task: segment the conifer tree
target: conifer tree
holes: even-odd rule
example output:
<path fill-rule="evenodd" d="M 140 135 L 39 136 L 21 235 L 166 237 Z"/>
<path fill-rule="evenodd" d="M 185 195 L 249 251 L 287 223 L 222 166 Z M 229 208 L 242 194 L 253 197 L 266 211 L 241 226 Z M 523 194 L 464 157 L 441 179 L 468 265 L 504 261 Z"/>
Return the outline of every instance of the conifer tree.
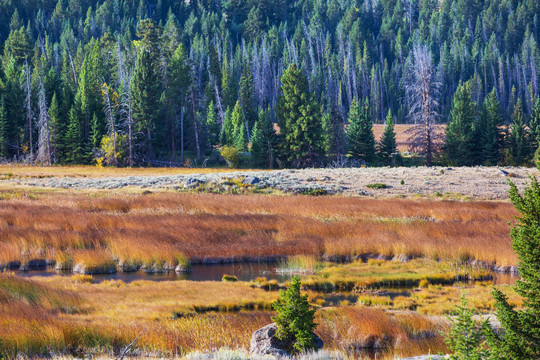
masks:
<path fill-rule="evenodd" d="M 263 167 L 272 168 L 275 161 L 275 154 L 278 142 L 277 141 L 277 136 L 272 122 L 267 111 L 261 110 L 259 113 L 258 119 L 254 126 L 251 141 L 251 152 L 253 160 L 253 164 L 258 167 Z"/>
<path fill-rule="evenodd" d="M 534 150 L 538 149 L 540 144 L 540 97 L 537 97 L 534 102 L 534 104 L 531 115 L 529 121 L 529 125 L 531 137 L 531 145 Z"/>
<path fill-rule="evenodd" d="M 232 129 L 232 134 L 231 145 L 232 145 L 242 152 L 247 150 L 248 141 L 247 138 L 247 132 L 245 124 L 245 120 L 243 114 L 239 101 L 237 101 L 235 106 L 231 115 Z"/>
<path fill-rule="evenodd" d="M 281 89 L 283 95 L 279 98 L 277 112 L 279 123 L 281 143 L 281 155 L 285 161 L 287 163 L 294 167 L 303 167 L 318 164 L 324 154 L 322 132 L 322 125 L 319 106 L 313 98 L 309 91 L 307 80 L 295 63 L 292 63 L 282 76 L 281 80 L 282 84 Z"/>
<path fill-rule="evenodd" d="M 135 133 L 139 135 L 136 140 L 136 145 L 143 156 L 149 159 L 153 157 L 153 149 L 152 144 L 155 139 L 153 137 L 159 119 L 160 111 L 160 104 L 162 83 L 158 65 L 154 60 L 154 56 L 148 50 L 143 47 L 139 52 L 137 57 L 136 64 L 131 84 L 132 96 L 133 120 Z"/>
<path fill-rule="evenodd" d="M 224 121 L 221 131 L 220 136 L 221 145 L 229 145 L 229 146 L 233 144 L 234 135 L 234 127 L 232 122 L 232 118 L 230 108 L 227 108 L 225 112 Z"/>
<path fill-rule="evenodd" d="M 531 150 L 529 136 L 527 129 L 524 122 L 524 117 L 521 100 L 518 100 L 514 108 L 513 118 L 513 122 L 511 126 L 510 134 L 507 136 L 506 159 L 506 164 L 517 166 L 523 165 L 530 160 Z"/>
<path fill-rule="evenodd" d="M 213 148 L 219 144 L 220 133 L 220 129 L 219 125 L 217 121 L 217 114 L 213 100 L 211 100 L 208 106 L 206 114 L 206 124 L 208 145 Z"/>
<path fill-rule="evenodd" d="M 69 122 L 65 138 L 66 143 L 65 148 L 65 162 L 68 164 L 80 164 L 85 162 L 86 156 L 86 152 L 83 143 L 83 137 L 81 124 L 75 107 L 72 107 L 69 113 Z"/>
<path fill-rule="evenodd" d="M 484 106 L 481 118 L 483 120 L 477 130 L 480 131 L 479 141 L 479 145 L 481 148 L 481 154 L 482 162 L 486 165 L 495 165 L 499 163 L 501 155 L 501 151 L 503 146 L 504 136 L 501 131 L 502 121 L 500 104 L 497 98 L 495 89 L 493 89 L 484 103 Z"/>
<path fill-rule="evenodd" d="M 450 114 L 450 121 L 446 128 L 446 141 L 444 146 L 447 158 L 455 165 L 464 166 L 468 166 L 473 164 L 473 153 L 476 146 L 474 142 L 474 132 L 473 125 L 476 120 L 476 105 L 472 99 L 470 83 L 467 83 L 459 85 L 454 96 L 453 105 Z"/>
<path fill-rule="evenodd" d="M 51 150 L 54 162 L 60 162 L 63 160 L 63 156 L 65 141 L 64 137 L 67 127 L 65 122 L 64 124 L 64 119 L 61 115 L 59 111 L 59 106 L 57 96 L 55 92 L 54 94 L 48 111 L 49 113 L 51 137 Z"/>
<path fill-rule="evenodd" d="M 6 108 L 5 103 L 3 95 L 0 101 L 0 158 L 7 158 L 9 155 L 9 143 L 8 122 Z"/>
<path fill-rule="evenodd" d="M 324 146 L 324 153 L 325 155 L 339 159 L 341 156 L 346 154 L 346 136 L 344 127 L 344 123 L 341 111 L 336 104 L 332 104 L 330 108 L 330 112 L 324 115 L 322 119 Z"/>
<path fill-rule="evenodd" d="M 396 138 L 394 127 L 394 120 L 390 109 L 387 115 L 384 132 L 378 145 L 378 152 L 379 156 L 384 164 L 389 165 L 392 163 L 392 158 L 393 154 L 397 151 Z"/>
<path fill-rule="evenodd" d="M 453 354 L 448 357 L 452 360 L 484 360 L 487 352 L 483 346 L 483 327 L 475 322 L 473 318 L 474 313 L 469 307 L 464 293 L 461 298 L 461 305 L 458 305 L 453 318 L 449 318 L 452 324 L 450 332 L 446 336 L 445 340 Z"/>
<path fill-rule="evenodd" d="M 354 98 L 352 102 L 348 120 L 349 126 L 347 131 L 348 147 L 348 152 L 351 157 L 355 159 L 361 159 L 371 164 L 375 159 L 376 151 L 376 144 L 373 129 L 368 100 L 366 99 L 363 106 L 359 103 L 358 99 Z"/>
<path fill-rule="evenodd" d="M 497 317 L 505 332 L 488 332 L 488 343 L 490 347 L 490 359 L 512 360 L 517 359 L 540 359 L 540 326 L 539 322 L 540 316 L 540 186 L 537 179 L 532 176 L 530 184 L 521 195 L 516 185 L 510 182 L 510 199 L 520 215 L 511 230 L 512 246 L 518 257 L 518 267 L 521 277 L 517 282 L 514 289 L 523 299 L 523 306 L 521 310 L 517 310 L 508 303 L 508 298 L 498 289 L 494 288 L 492 293 L 494 297 Z"/>
<path fill-rule="evenodd" d="M 278 328 L 277 337 L 285 343 L 290 345 L 290 348 L 286 349 L 290 353 L 296 354 L 300 352 L 312 350 L 315 346 L 313 331 L 317 325 L 314 321 L 315 310 L 312 310 L 309 304 L 307 295 L 302 295 L 300 277 L 294 276 L 289 287 L 286 291 L 281 290 L 278 300 L 273 304 L 273 308 L 277 311 L 277 315 L 271 319 L 276 323 Z"/>
<path fill-rule="evenodd" d="M 255 107 L 255 97 L 254 99 L 255 91 L 253 81 L 253 76 L 249 67 L 250 66 L 245 66 L 240 79 L 239 95 L 239 99 L 241 107 L 249 129 L 247 130 L 251 131 L 257 118 L 257 113 Z"/>

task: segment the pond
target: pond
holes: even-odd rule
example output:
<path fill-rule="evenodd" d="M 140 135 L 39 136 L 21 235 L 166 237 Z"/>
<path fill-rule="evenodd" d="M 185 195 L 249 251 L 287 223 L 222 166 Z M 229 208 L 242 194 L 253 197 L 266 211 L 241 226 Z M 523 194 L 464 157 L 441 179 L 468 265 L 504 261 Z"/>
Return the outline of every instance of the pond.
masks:
<path fill-rule="evenodd" d="M 164 281 L 178 280 L 201 281 L 221 281 L 224 275 L 232 275 L 237 277 L 241 281 L 249 281 L 254 280 L 258 277 L 264 277 L 270 280 L 278 280 L 278 282 L 285 282 L 291 278 L 290 274 L 277 273 L 276 270 L 280 264 L 276 262 L 274 263 L 254 263 L 203 264 L 192 264 L 190 273 L 177 273 L 173 272 L 152 274 L 141 271 L 128 273 L 120 272 L 113 274 L 102 274 L 94 275 L 95 282 L 99 283 L 106 280 L 121 280 L 127 283 L 139 280 Z M 44 276 L 53 276 L 58 275 L 65 276 L 69 276 L 73 275 L 71 271 L 57 271 L 50 268 L 46 270 L 32 271 L 18 271 L 17 274 L 23 277 Z M 501 273 L 497 273 L 493 272 L 493 282 L 498 285 L 507 284 L 513 285 L 519 278 L 517 274 Z"/>

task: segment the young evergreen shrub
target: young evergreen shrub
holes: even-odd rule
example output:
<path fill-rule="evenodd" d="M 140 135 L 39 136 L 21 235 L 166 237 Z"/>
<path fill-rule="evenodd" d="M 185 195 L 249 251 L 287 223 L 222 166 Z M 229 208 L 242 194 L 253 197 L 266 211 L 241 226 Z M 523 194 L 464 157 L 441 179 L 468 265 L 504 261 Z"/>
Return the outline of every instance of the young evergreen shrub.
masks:
<path fill-rule="evenodd" d="M 461 298 L 461 305 L 457 306 L 453 317 L 449 319 L 452 324 L 450 332 L 445 335 L 445 340 L 449 348 L 453 353 L 450 357 L 451 360 L 481 360 L 485 358 L 486 354 L 483 337 L 483 326 L 473 320 L 473 312 L 469 307 L 464 293 Z"/>
<path fill-rule="evenodd" d="M 288 352 L 295 354 L 305 351 L 311 350 L 315 348 L 313 332 L 316 326 L 314 319 L 315 310 L 312 310 L 309 304 L 307 295 L 301 295 L 301 278 L 294 276 L 289 287 L 286 291 L 281 290 L 279 299 L 273 304 L 273 308 L 277 311 L 277 315 L 271 319 L 276 323 L 278 328 L 277 337 L 281 340 L 290 345 Z"/>
<path fill-rule="evenodd" d="M 521 277 L 514 287 L 515 291 L 523 298 L 523 307 L 520 311 L 515 309 L 508 303 L 507 296 L 494 287 L 492 294 L 495 300 L 496 315 L 504 329 L 503 333 L 487 331 L 487 338 L 490 349 L 490 359 L 540 359 L 540 223 L 540 186 L 537 179 L 532 176 L 530 185 L 521 195 L 515 184 L 510 181 L 510 199 L 519 213 L 518 221 L 511 230 L 511 236 L 513 240 L 513 248 L 519 258 L 518 267 Z"/>

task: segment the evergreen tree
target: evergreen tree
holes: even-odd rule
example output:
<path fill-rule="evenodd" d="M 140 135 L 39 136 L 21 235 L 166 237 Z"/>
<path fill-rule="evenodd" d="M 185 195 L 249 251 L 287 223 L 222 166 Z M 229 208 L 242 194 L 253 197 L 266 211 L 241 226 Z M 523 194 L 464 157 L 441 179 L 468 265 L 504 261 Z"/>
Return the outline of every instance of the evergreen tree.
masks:
<path fill-rule="evenodd" d="M 272 168 L 275 161 L 275 154 L 278 142 L 277 136 L 272 122 L 267 111 L 261 110 L 259 113 L 258 119 L 254 126 L 251 141 L 251 152 L 253 160 L 253 164 L 258 167 L 263 167 Z"/>
<path fill-rule="evenodd" d="M 253 76 L 249 67 L 250 66 L 245 66 L 242 75 L 240 79 L 239 98 L 240 104 L 243 111 L 244 117 L 246 118 L 249 129 L 251 132 L 257 117 L 257 113 L 255 107 L 255 97 L 254 99 L 255 91 L 253 81 Z"/>
<path fill-rule="evenodd" d="M 232 145 L 242 152 L 247 151 L 248 140 L 247 139 L 247 132 L 245 124 L 245 120 L 243 114 L 239 101 L 237 101 L 235 106 L 231 115 L 232 131 L 232 137 L 230 140 L 230 145 Z"/>
<path fill-rule="evenodd" d="M 352 102 L 348 120 L 349 122 L 349 126 L 347 131 L 348 147 L 348 152 L 351 157 L 355 159 L 361 159 L 371 164 L 375 159 L 376 151 L 376 144 L 373 129 L 368 100 L 366 99 L 363 106 L 359 103 L 358 99 L 354 98 Z"/>
<path fill-rule="evenodd" d="M 64 154 L 64 150 L 65 141 L 64 137 L 67 127 L 62 116 L 59 111 L 59 106 L 57 96 L 55 92 L 54 94 L 48 111 L 49 113 L 50 124 L 51 140 L 51 145 L 53 156 L 54 162 L 62 162 Z"/>
<path fill-rule="evenodd" d="M 481 360 L 485 359 L 486 351 L 483 346 L 483 327 L 476 323 L 473 319 L 473 311 L 469 307 L 464 293 L 461 299 L 461 305 L 457 306 L 454 317 L 449 319 L 452 324 L 450 332 L 446 336 L 445 340 L 453 354 L 449 355 L 451 360 Z"/>
<path fill-rule="evenodd" d="M 320 108 L 310 93 L 306 77 L 302 73 L 300 69 L 295 64 L 291 64 L 282 76 L 281 80 L 282 84 L 281 89 L 283 95 L 279 98 L 277 112 L 279 122 L 281 145 L 281 155 L 286 162 L 294 167 L 302 167 L 315 165 L 319 163 L 324 153 L 322 133 L 322 124 L 320 116 Z"/>
<path fill-rule="evenodd" d="M 3 95 L 0 101 L 0 158 L 7 158 L 9 155 L 9 138 L 8 127 L 9 129 L 7 114 Z"/>
<path fill-rule="evenodd" d="M 154 156 L 152 144 L 154 140 L 153 136 L 155 129 L 159 126 L 158 122 L 160 117 L 160 104 L 162 83 L 158 65 L 154 60 L 154 56 L 147 50 L 143 47 L 138 53 L 136 64 L 132 80 L 131 86 L 134 129 L 136 134 L 139 134 L 136 139 L 136 146 L 143 156 L 150 160 Z"/>
<path fill-rule="evenodd" d="M 217 115 L 213 99 L 208 106 L 206 114 L 206 126 L 208 137 L 208 143 L 211 148 L 213 148 L 219 144 L 220 130 L 219 125 L 217 121 Z"/>
<path fill-rule="evenodd" d="M 230 108 L 227 108 L 225 112 L 224 121 L 221 131 L 220 136 L 221 145 L 227 145 L 229 146 L 233 144 L 234 138 L 234 127 L 232 122 L 232 118 Z"/>
<path fill-rule="evenodd" d="M 528 132 L 523 119 L 524 117 L 521 100 L 519 100 L 514 108 L 513 121 L 510 132 L 507 136 L 506 161 L 506 164 L 518 166 L 523 165 L 530 160 L 531 151 Z"/>
<path fill-rule="evenodd" d="M 307 295 L 302 295 L 300 277 L 294 276 L 289 287 L 286 291 L 281 290 L 280 295 L 277 301 L 273 303 L 273 308 L 277 311 L 277 315 L 271 319 L 276 323 L 278 328 L 277 337 L 290 347 L 286 350 L 290 353 L 296 354 L 300 352 L 312 350 L 315 346 L 313 332 L 316 326 L 314 319 L 315 310 L 312 310 L 309 304 Z"/>
<path fill-rule="evenodd" d="M 534 104 L 531 115 L 529 120 L 529 124 L 531 139 L 531 145 L 534 150 L 539 149 L 540 139 L 540 97 L 537 97 L 534 102 Z"/>
<path fill-rule="evenodd" d="M 531 178 L 531 183 L 521 195 L 515 184 L 510 181 L 510 199 L 519 213 L 518 222 L 511 228 L 512 246 L 518 257 L 518 267 L 521 277 L 517 282 L 514 288 L 517 294 L 523 298 L 523 306 L 521 310 L 514 309 L 508 302 L 507 296 L 498 289 L 494 288 L 493 293 L 498 318 L 505 332 L 488 332 L 488 342 L 490 346 L 491 358 L 504 360 L 525 359 L 540 359 L 540 326 L 539 322 L 540 316 L 540 186 L 536 178 Z"/>
<path fill-rule="evenodd" d="M 484 103 L 484 107 L 481 118 L 482 122 L 478 128 L 480 132 L 479 143 L 482 153 L 481 152 L 483 163 L 486 165 L 495 165 L 499 163 L 501 155 L 501 151 L 503 146 L 504 136 L 501 131 L 502 121 L 500 104 L 497 98 L 495 89 L 493 89 Z"/>
<path fill-rule="evenodd" d="M 384 164 L 389 165 L 392 163 L 392 159 L 393 155 L 397 150 L 396 139 L 396 135 L 394 129 L 394 120 L 390 109 L 386 118 L 385 128 L 379 144 L 378 145 L 378 152 L 379 156 Z"/>
<path fill-rule="evenodd" d="M 447 157 L 452 164 L 462 166 L 468 166 L 473 165 L 474 158 L 473 153 L 477 145 L 474 142 L 474 130 L 473 125 L 476 120 L 476 105 L 472 99 L 470 83 L 466 83 L 459 86 L 458 87 L 454 96 L 453 105 L 450 114 L 450 121 L 446 128 L 446 134 L 445 151 Z"/>
<path fill-rule="evenodd" d="M 84 148 L 83 141 L 83 137 L 81 123 L 80 123 L 76 109 L 72 107 L 69 113 L 69 122 L 67 130 L 65 137 L 65 162 L 68 164 L 80 164 L 85 162 L 86 158 L 86 152 Z"/>
<path fill-rule="evenodd" d="M 325 114 L 322 119 L 324 146 L 324 153 L 328 156 L 333 157 L 338 159 L 346 153 L 346 136 L 344 127 L 344 123 L 340 109 L 334 104 L 332 104 L 329 113 Z"/>

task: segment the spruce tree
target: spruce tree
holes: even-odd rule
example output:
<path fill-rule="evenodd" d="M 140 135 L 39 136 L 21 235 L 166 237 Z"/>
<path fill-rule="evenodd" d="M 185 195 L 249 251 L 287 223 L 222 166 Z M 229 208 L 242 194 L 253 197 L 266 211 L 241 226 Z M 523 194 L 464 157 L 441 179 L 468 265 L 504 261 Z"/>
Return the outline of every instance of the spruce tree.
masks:
<path fill-rule="evenodd" d="M 476 105 L 472 99 L 470 83 L 466 83 L 458 86 L 454 96 L 452 108 L 450 114 L 450 120 L 446 128 L 446 140 L 444 148 L 448 161 L 452 164 L 462 166 L 468 166 L 472 165 L 474 160 L 473 153 L 475 148 L 474 137 L 474 130 L 473 125 L 476 120 Z"/>
<path fill-rule="evenodd" d="M 531 145 L 534 150 L 539 149 L 540 139 L 540 98 L 538 97 L 534 100 L 534 104 L 531 115 L 529 121 L 530 135 Z"/>
<path fill-rule="evenodd" d="M 397 151 L 396 138 L 394 127 L 394 120 L 390 109 L 389 111 L 386 120 L 384 132 L 378 145 L 378 153 L 381 160 L 384 164 L 389 165 L 392 163 L 392 158 L 393 154 Z"/>
<path fill-rule="evenodd" d="M 277 144 L 277 136 L 273 124 L 267 111 L 261 110 L 259 113 L 258 119 L 254 126 L 251 141 L 251 152 L 254 166 L 272 168 L 275 161 L 275 155 Z"/>
<path fill-rule="evenodd" d="M 247 132 L 245 124 L 245 120 L 239 101 L 237 101 L 234 107 L 233 111 L 231 115 L 232 129 L 232 134 L 231 145 L 232 145 L 242 152 L 247 151 L 248 140 L 247 139 Z"/>
<path fill-rule="evenodd" d="M 249 131 L 252 131 L 254 124 L 257 119 L 257 114 L 255 106 L 255 99 L 254 97 L 255 93 L 253 81 L 253 76 L 249 67 L 250 66 L 245 66 L 240 79 L 239 98 L 240 104 L 249 127 Z"/>
<path fill-rule="evenodd" d="M 281 155 L 286 163 L 294 167 L 304 167 L 319 164 L 324 153 L 323 144 L 321 115 L 319 106 L 309 91 L 308 80 L 296 64 L 291 64 L 282 76 L 281 80 L 282 84 L 281 89 L 282 95 L 278 101 L 277 113 L 279 121 L 281 151 Z"/>
<path fill-rule="evenodd" d="M 0 158 L 7 158 L 9 155 L 9 135 L 8 131 L 9 127 L 4 97 L 3 95 L 0 101 Z"/>
<path fill-rule="evenodd" d="M 208 144 L 212 149 L 219 144 L 220 131 L 220 127 L 217 121 L 217 115 L 214 103 L 215 102 L 211 101 L 210 102 L 207 109 L 206 116 L 206 120 L 207 138 Z"/>
<path fill-rule="evenodd" d="M 80 164 L 85 162 L 86 156 L 86 152 L 83 143 L 83 136 L 81 124 L 76 110 L 73 106 L 69 113 L 69 121 L 67 131 L 65 137 L 65 162 L 68 164 Z"/>
<path fill-rule="evenodd" d="M 141 134 L 137 137 L 136 145 L 147 159 L 154 157 L 152 144 L 155 139 L 153 136 L 160 118 L 160 104 L 162 85 L 161 75 L 158 63 L 156 63 L 154 56 L 150 51 L 143 47 L 138 53 L 134 72 L 131 85 L 134 129 L 136 133 Z"/>
<path fill-rule="evenodd" d="M 492 358 L 509 360 L 522 359 L 540 359 L 540 186 L 537 179 L 532 176 L 530 185 L 521 194 L 515 184 L 510 181 L 510 198 L 519 214 L 517 222 L 511 229 L 512 245 L 518 257 L 518 267 L 521 279 L 517 281 L 514 288 L 517 294 L 523 298 L 523 306 L 521 310 L 516 310 L 509 304 L 506 296 L 499 289 L 493 289 L 497 317 L 504 329 L 502 333 L 488 332 L 488 341 Z"/>
<path fill-rule="evenodd" d="M 351 157 L 355 159 L 361 159 L 368 163 L 372 163 L 375 159 L 376 153 L 376 144 L 373 129 L 368 100 L 366 99 L 363 106 L 359 103 L 358 99 L 353 99 L 348 119 L 349 125 L 347 132 L 348 146 L 348 152 Z"/>
<path fill-rule="evenodd" d="M 51 140 L 51 144 L 54 162 L 62 162 L 65 142 L 64 136 L 67 127 L 65 122 L 59 111 L 59 106 L 56 93 L 54 93 L 49 110 L 48 108 L 50 122 Z"/>
<path fill-rule="evenodd" d="M 473 311 L 468 307 L 468 303 L 464 293 L 461 298 L 461 305 L 457 306 L 454 316 L 450 320 L 452 324 L 450 332 L 446 336 L 445 340 L 449 348 L 453 353 L 448 357 L 452 360 L 481 360 L 485 359 L 486 351 L 483 345 L 483 327 L 473 320 Z"/>
<path fill-rule="evenodd" d="M 506 159 L 506 163 L 510 165 L 519 166 L 523 165 L 530 160 L 531 150 L 528 131 L 524 122 L 524 115 L 521 100 L 518 100 L 514 108 L 513 121 L 510 132 L 507 137 Z"/>
<path fill-rule="evenodd" d="M 495 165 L 499 163 L 504 140 L 504 136 L 501 131 L 501 127 L 503 122 L 501 112 L 500 104 L 497 98 L 496 91 L 494 88 L 488 96 L 485 102 L 481 118 L 482 118 L 482 122 L 478 129 L 480 132 L 479 141 L 479 145 L 481 148 L 481 155 L 484 165 Z"/>
<path fill-rule="evenodd" d="M 277 337 L 290 347 L 286 350 L 290 353 L 296 354 L 303 351 L 308 351 L 314 349 L 315 345 L 313 331 L 317 325 L 314 321 L 315 310 L 312 310 L 309 304 L 307 295 L 302 295 L 300 277 L 294 276 L 289 287 L 286 291 L 281 290 L 280 295 L 277 301 L 273 303 L 273 308 L 277 311 L 277 315 L 272 318 L 278 328 Z"/>
<path fill-rule="evenodd" d="M 226 145 L 230 146 L 233 144 L 234 136 L 234 130 L 230 108 L 228 107 L 225 112 L 223 124 L 221 131 L 220 136 L 221 145 Z"/>

